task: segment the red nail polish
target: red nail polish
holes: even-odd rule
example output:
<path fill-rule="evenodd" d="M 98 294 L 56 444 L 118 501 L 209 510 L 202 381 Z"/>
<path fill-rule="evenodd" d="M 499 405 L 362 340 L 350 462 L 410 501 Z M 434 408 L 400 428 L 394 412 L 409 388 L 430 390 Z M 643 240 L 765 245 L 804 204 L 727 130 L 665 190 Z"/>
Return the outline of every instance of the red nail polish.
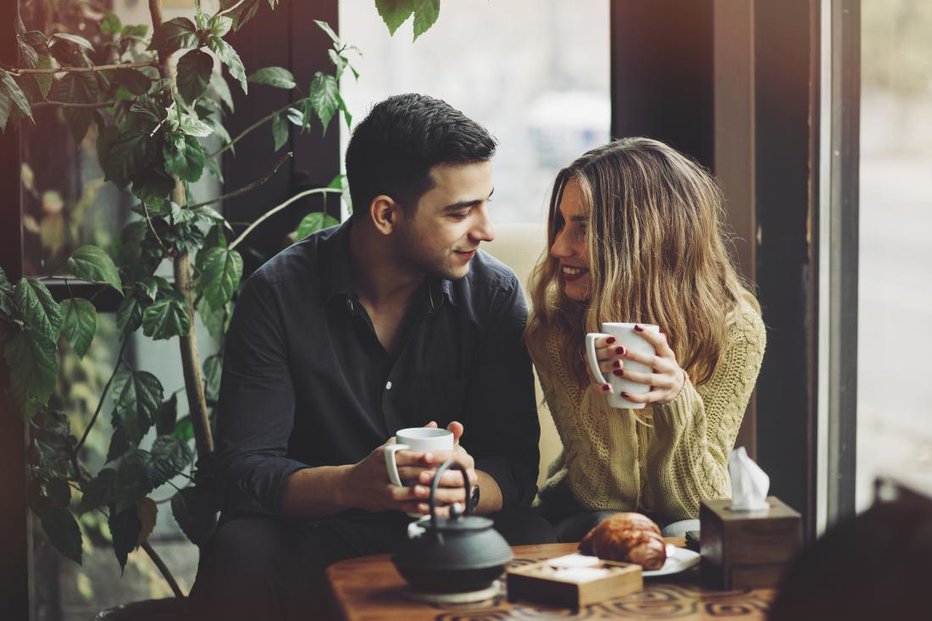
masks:
<path fill-rule="evenodd" d="M 612 366 L 615 368 L 621 368 L 621 361 L 617 360 L 615 360 Z"/>
<path fill-rule="evenodd" d="M 621 396 L 626 399 L 628 399 L 630 398 L 630 394 L 626 392 L 622 391 L 624 392 L 621 392 Z"/>
<path fill-rule="evenodd" d="M 624 355 L 625 353 L 625 348 L 623 347 L 619 347 L 615 348 L 615 354 L 620 355 Z"/>
<path fill-rule="evenodd" d="M 616 341 L 615 337 L 608 337 L 606 341 L 608 345 L 609 344 L 612 344 L 616 342 Z"/>
<path fill-rule="evenodd" d="M 634 329 L 638 332 L 643 332 L 644 330 L 644 328 L 643 327 L 639 325 L 635 325 Z"/>
<path fill-rule="evenodd" d="M 610 390 L 610 386 L 607 384 L 603 384 L 602 386 L 602 390 L 604 391 L 608 391 Z"/>
<path fill-rule="evenodd" d="M 623 370 L 620 369 L 618 370 L 613 371 L 613 374 L 620 377 L 621 376 L 623 376 Z"/>

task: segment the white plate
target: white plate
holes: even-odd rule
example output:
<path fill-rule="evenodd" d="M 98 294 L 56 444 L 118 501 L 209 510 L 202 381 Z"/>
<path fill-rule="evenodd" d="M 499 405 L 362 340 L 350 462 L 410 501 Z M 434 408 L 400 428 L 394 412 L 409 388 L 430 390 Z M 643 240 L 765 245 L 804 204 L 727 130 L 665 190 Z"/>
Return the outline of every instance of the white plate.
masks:
<path fill-rule="evenodd" d="M 700 555 L 694 551 L 683 548 L 677 547 L 667 544 L 667 558 L 664 564 L 660 569 L 651 571 L 643 570 L 643 577 L 651 577 L 668 575 L 678 573 L 683 571 L 698 564 L 700 560 Z"/>

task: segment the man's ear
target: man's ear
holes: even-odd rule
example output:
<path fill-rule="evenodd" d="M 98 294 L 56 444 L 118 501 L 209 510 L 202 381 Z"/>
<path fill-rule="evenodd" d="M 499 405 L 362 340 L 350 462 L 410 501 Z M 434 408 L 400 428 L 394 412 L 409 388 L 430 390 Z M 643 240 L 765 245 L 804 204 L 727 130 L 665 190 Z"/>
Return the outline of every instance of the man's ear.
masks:
<path fill-rule="evenodd" d="M 374 227 L 378 231 L 384 235 L 390 235 L 395 229 L 399 220 L 402 216 L 401 210 L 401 206 L 397 203 L 389 195 L 379 195 L 374 197 L 370 204 L 369 215 Z"/>

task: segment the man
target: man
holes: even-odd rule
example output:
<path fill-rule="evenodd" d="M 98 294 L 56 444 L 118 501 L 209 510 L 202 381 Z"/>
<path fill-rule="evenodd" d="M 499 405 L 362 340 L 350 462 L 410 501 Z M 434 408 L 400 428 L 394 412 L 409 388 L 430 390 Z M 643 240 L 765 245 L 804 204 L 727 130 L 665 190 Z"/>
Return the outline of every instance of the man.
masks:
<path fill-rule="evenodd" d="M 440 424 L 452 430 L 457 445 L 452 455 L 466 466 L 478 514 L 490 515 L 511 544 L 552 541 L 551 531 L 529 508 L 536 491 L 539 433 L 530 363 L 521 339 L 526 311 L 519 282 L 512 272 L 478 249 L 494 237 L 489 211 L 495 142 L 485 130 L 443 101 L 409 93 L 379 103 L 354 131 L 345 160 L 355 214 L 342 226 L 315 234 L 274 257 L 248 280 L 239 299 L 227 339 L 218 421 L 218 446 L 212 470 L 224 501 L 221 525 L 202 558 L 191 602 L 200 612 L 247 618 L 281 618 L 306 610 L 328 564 L 357 555 L 390 552 L 404 541 L 410 513 L 426 513 L 431 474 L 450 455 L 399 451 L 396 459 L 406 488 L 389 484 L 382 448 L 399 428 Z M 467 501 L 461 473 L 453 470 L 443 477 L 439 499 L 445 505 Z"/>

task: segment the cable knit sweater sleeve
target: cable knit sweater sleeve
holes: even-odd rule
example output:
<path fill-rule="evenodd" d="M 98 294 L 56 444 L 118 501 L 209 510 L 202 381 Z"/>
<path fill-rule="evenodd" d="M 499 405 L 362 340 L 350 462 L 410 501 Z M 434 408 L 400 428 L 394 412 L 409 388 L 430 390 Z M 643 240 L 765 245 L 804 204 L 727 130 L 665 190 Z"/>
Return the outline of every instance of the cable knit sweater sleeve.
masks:
<path fill-rule="evenodd" d="M 728 328 L 725 347 L 709 381 L 698 388 L 688 381 L 676 399 L 665 405 L 654 408 L 652 419 L 653 428 L 647 446 L 647 476 L 643 482 L 645 499 L 652 509 L 669 520 L 674 520 L 698 517 L 700 499 L 730 497 L 730 485 L 727 470 L 728 453 L 733 447 L 743 416 L 761 366 L 766 340 L 765 327 L 759 314 L 746 303 L 740 303 Z"/>

